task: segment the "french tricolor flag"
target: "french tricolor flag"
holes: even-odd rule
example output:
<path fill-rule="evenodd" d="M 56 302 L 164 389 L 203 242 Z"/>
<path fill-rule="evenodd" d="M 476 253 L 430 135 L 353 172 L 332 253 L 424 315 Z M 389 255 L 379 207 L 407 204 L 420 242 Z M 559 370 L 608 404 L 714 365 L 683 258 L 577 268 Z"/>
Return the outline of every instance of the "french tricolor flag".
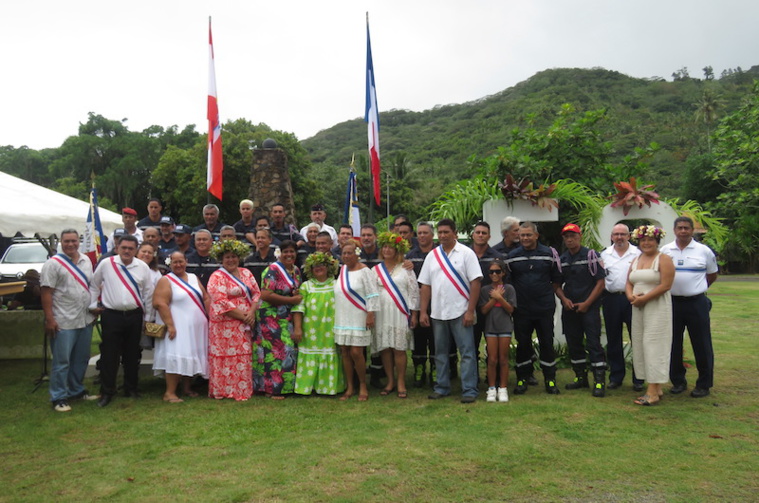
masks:
<path fill-rule="evenodd" d="M 208 152 L 207 175 L 207 190 L 218 199 L 222 201 L 222 180 L 223 166 L 221 132 L 221 127 L 218 108 L 215 75 L 214 54 L 211 27 L 211 19 L 209 16 L 209 85 L 207 109 L 207 118 L 209 122 L 208 133 Z"/>
<path fill-rule="evenodd" d="M 369 29 L 368 12 L 367 14 L 367 68 L 366 91 L 366 101 L 365 120 L 368 124 L 368 147 L 373 185 L 374 198 L 377 205 L 380 205 L 381 186 L 380 171 L 379 131 L 380 127 L 374 73 Z"/>

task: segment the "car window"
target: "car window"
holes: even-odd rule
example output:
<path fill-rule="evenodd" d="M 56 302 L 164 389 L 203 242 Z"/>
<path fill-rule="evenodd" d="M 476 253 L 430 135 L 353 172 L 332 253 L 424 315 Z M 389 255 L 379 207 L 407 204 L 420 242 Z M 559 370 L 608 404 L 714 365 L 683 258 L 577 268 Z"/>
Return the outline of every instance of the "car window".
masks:
<path fill-rule="evenodd" d="M 3 260 L 3 263 L 39 263 L 47 261 L 47 250 L 41 246 L 11 246 L 8 250 Z"/>

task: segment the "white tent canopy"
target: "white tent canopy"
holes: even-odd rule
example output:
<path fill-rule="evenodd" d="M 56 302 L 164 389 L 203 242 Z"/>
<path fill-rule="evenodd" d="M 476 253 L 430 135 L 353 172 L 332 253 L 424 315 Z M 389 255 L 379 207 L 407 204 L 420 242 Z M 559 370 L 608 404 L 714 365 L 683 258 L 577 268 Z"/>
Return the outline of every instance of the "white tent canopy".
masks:
<path fill-rule="evenodd" d="M 88 203 L 4 173 L 0 171 L 0 232 L 5 237 L 12 237 L 19 231 L 25 236 L 32 237 L 36 232 L 42 236 L 59 235 L 62 229 L 73 228 L 84 234 L 89 207 Z M 121 215 L 101 208 L 99 213 L 104 233 L 108 235 L 115 229 L 123 226 Z"/>

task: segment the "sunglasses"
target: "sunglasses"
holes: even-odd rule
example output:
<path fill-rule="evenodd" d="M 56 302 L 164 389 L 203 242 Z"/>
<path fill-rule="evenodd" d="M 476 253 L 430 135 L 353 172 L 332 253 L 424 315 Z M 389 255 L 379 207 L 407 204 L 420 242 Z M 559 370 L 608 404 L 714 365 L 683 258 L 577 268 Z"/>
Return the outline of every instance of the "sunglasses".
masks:
<path fill-rule="evenodd" d="M 489 273 L 490 275 L 495 274 L 501 274 L 504 272 L 499 269 L 500 270 L 489 270 Z"/>

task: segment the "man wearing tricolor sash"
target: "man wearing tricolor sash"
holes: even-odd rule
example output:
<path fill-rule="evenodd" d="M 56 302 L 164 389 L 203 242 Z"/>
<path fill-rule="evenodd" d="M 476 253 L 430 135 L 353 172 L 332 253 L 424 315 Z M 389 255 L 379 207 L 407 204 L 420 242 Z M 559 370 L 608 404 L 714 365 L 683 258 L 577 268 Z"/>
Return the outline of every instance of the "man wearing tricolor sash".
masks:
<path fill-rule="evenodd" d="M 475 310 L 479 297 L 482 275 L 476 255 L 473 250 L 457 242 L 455 223 L 449 219 L 442 219 L 436 224 L 440 246 L 432 250 L 425 259 L 418 281 L 421 285 L 420 323 L 425 326 L 432 324 L 434 330 L 437 382 L 429 399 L 439 399 L 447 396 L 451 393 L 450 378 L 450 368 L 448 355 L 451 337 L 453 338 L 460 352 L 460 370 L 462 393 L 461 403 L 471 403 L 475 401 L 478 393 L 477 386 L 477 364 L 472 327 L 475 321 Z M 431 315 L 427 315 L 427 309 L 431 304 Z"/>
<path fill-rule="evenodd" d="M 88 311 L 90 300 L 89 286 L 93 275 L 92 263 L 86 255 L 79 253 L 80 238 L 76 230 L 67 229 L 61 232 L 61 248 L 63 253 L 53 256 L 43 265 L 41 273 L 41 301 L 45 316 L 45 331 L 50 340 L 52 359 L 49 390 L 53 409 L 58 412 L 66 412 L 72 410 L 67 401 L 75 399 L 89 399 L 90 395 L 84 387 L 83 382 L 90 355 L 93 316 Z"/>
<path fill-rule="evenodd" d="M 152 302 L 154 287 L 150 269 L 143 261 L 134 259 L 137 248 L 137 240 L 134 236 L 126 235 L 121 239 L 117 248 L 117 255 L 101 261 L 95 271 L 90 290 L 90 311 L 102 315 L 101 374 L 101 397 L 97 405 L 104 407 L 110 403 L 117 390 L 116 383 L 119 364 L 123 361 L 124 373 L 124 396 L 139 398 L 138 385 L 138 375 L 140 356 L 140 348 L 139 344 L 145 321 L 151 321 L 155 318 Z"/>

